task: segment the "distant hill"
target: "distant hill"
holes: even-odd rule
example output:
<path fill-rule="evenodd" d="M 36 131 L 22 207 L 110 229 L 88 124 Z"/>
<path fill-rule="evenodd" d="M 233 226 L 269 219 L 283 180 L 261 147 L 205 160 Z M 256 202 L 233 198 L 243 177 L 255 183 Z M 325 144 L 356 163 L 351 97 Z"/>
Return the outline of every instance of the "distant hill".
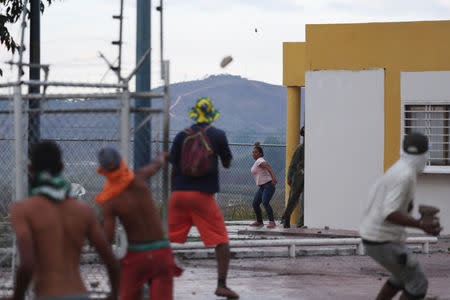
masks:
<path fill-rule="evenodd" d="M 215 106 L 220 112 L 219 118 L 215 121 L 214 125 L 225 130 L 231 142 L 252 143 L 256 141 L 271 143 L 285 143 L 286 113 L 286 87 L 246 79 L 239 76 L 223 75 L 214 75 L 205 79 L 172 84 L 170 88 L 171 104 L 170 133 L 171 139 L 179 131 L 193 123 L 188 117 L 188 111 L 199 97 L 206 96 L 211 98 Z M 116 113 L 104 114 L 80 113 L 67 113 L 65 114 L 46 114 L 41 117 L 41 137 L 55 139 L 113 139 L 117 138 L 120 117 Z M 98 100 L 82 101 L 74 99 L 68 101 L 49 101 L 44 105 L 50 109 L 105 108 L 119 107 L 120 103 L 116 100 Z M 0 139 L 12 137 L 13 131 L 8 115 L 1 115 L 0 121 L 10 128 L 0 133 Z M 7 101 L 0 103 L 0 109 L 9 109 Z M 155 100 L 152 104 L 155 108 L 162 105 L 162 101 Z M 161 91 L 161 87 L 154 90 Z M 152 129 L 156 130 L 157 126 Z"/>
<path fill-rule="evenodd" d="M 253 142 L 258 138 L 262 143 L 268 134 L 274 134 L 284 143 L 286 120 L 286 87 L 246 79 L 239 76 L 223 75 L 213 75 L 205 79 L 172 84 L 170 88 L 171 104 L 171 113 L 170 126 L 172 135 L 175 131 L 181 130 L 192 123 L 187 113 L 199 97 L 204 96 L 210 97 L 221 114 L 214 124 L 226 131 L 231 141 L 242 142 Z M 247 136 L 249 140 L 245 141 Z"/>
<path fill-rule="evenodd" d="M 188 117 L 188 111 L 199 97 L 206 96 L 211 98 L 215 106 L 222 113 L 214 125 L 225 130 L 230 142 L 239 143 L 253 143 L 257 141 L 268 144 L 285 144 L 286 110 L 286 88 L 261 82 L 249 80 L 238 76 L 219 75 L 200 80 L 172 84 L 170 89 L 171 101 L 170 137 L 173 138 L 177 132 L 193 123 Z M 42 114 L 40 120 L 40 135 L 42 139 L 56 139 L 63 151 L 66 168 L 65 175 L 69 181 L 80 183 L 89 191 L 85 198 L 92 200 L 93 196 L 101 189 L 104 181 L 95 171 L 97 166 L 96 153 L 102 147 L 117 143 L 119 136 L 120 112 L 103 113 L 67 112 Z M 227 218 L 236 213 L 250 211 L 255 188 L 253 178 L 249 172 L 254 161 L 251 156 L 252 146 L 232 145 L 233 163 L 230 170 L 220 169 L 221 193 L 218 202 Z M 0 158 L 5 170 L 1 178 L 0 187 L 3 192 L 0 196 L 0 216 L 6 214 L 6 203 L 10 202 L 14 177 L 12 170 L 14 163 L 14 145 L 12 141 L 14 133 L 11 101 L 0 101 L 0 122 L 2 126 L 0 132 Z M 42 104 L 44 109 L 58 109 L 62 110 L 120 108 L 120 101 L 116 99 L 83 101 L 78 99 L 65 100 L 50 100 Z M 265 147 L 265 157 L 270 163 L 280 183 L 285 175 L 285 149 L 281 146 Z M 276 215 L 284 209 L 284 187 L 280 185 L 277 189 L 273 202 Z M 27 117 L 23 117 L 24 137 L 28 136 Z M 151 106 L 156 107 L 162 105 L 162 100 L 155 100 Z M 136 141 L 131 147 L 131 151 L 143 145 Z M 154 151 L 161 150 L 159 144 L 153 143 Z M 151 127 L 155 132 L 159 126 L 155 124 Z M 245 213 L 239 218 L 249 218 Z M 156 131 L 151 137 L 156 138 Z M 155 185 L 156 190 L 161 186 Z"/>

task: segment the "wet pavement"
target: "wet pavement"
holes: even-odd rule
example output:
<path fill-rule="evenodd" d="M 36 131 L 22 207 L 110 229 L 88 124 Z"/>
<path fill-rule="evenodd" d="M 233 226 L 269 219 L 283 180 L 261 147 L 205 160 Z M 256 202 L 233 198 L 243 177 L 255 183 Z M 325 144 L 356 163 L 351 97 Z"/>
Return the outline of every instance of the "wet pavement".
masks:
<path fill-rule="evenodd" d="M 368 256 L 347 255 L 345 256 L 318 255 L 314 256 L 299 256 L 295 258 L 281 257 L 268 257 L 237 259 L 231 259 L 227 285 L 241 295 L 241 300 L 270 300 L 274 299 L 293 300 L 305 300 L 374 299 L 388 277 L 388 273 Z M 175 279 L 175 299 L 189 300 L 198 299 L 224 299 L 213 294 L 217 283 L 216 261 L 212 259 L 185 259 L 177 255 L 177 261 L 185 270 L 182 276 Z M 439 243 L 431 246 L 432 254 L 415 254 L 427 272 L 430 284 L 427 299 L 450 300 L 450 235 L 439 239 Z M 346 230 L 312 228 L 300 229 L 295 228 L 287 229 L 275 228 L 277 229 L 255 228 L 247 226 L 250 221 L 228 223 L 227 227 L 229 231 L 230 239 L 268 239 L 326 237 L 357 237 L 357 232 Z M 190 238 L 198 238 L 198 234 L 194 227 L 190 234 Z M 267 251 L 267 248 L 250 249 L 247 251 Z"/>
<path fill-rule="evenodd" d="M 241 295 L 242 300 L 332 300 L 348 299 L 353 300 L 374 299 L 381 287 L 388 277 L 388 273 L 367 256 L 352 255 L 356 252 L 344 247 L 338 251 L 312 250 L 306 251 L 295 258 L 288 258 L 286 250 L 268 248 L 251 248 L 231 249 L 235 254 L 231 260 L 227 285 Z M 176 255 L 177 262 L 184 270 L 183 276 L 175 279 L 174 300 L 213 299 L 225 299 L 214 295 L 217 282 L 217 268 L 213 249 L 205 250 L 194 250 L 194 252 L 209 251 L 211 255 L 206 255 L 204 259 L 187 259 L 185 255 Z M 415 254 L 425 269 L 429 277 L 429 291 L 426 299 L 450 300 L 450 236 L 440 237 L 437 244 L 430 245 L 431 254 Z M 357 233 L 346 230 L 310 228 L 272 229 L 248 227 L 249 221 L 227 223 L 230 240 L 257 239 L 269 239 L 325 237 L 356 237 Z M 106 274 L 104 266 L 93 263 L 83 265 L 81 269 L 84 281 L 91 291 L 102 297 L 107 289 Z M 10 270 L 0 271 L 0 295 L 8 295 L 11 291 L 6 288 L 11 285 Z M 190 240 L 199 240 L 199 234 L 194 226 L 189 235 Z M 246 252 L 254 255 L 244 256 Z M 280 256 L 272 256 L 277 252 Z"/>
<path fill-rule="evenodd" d="M 311 300 L 346 299 L 374 299 L 381 287 L 388 278 L 388 273 L 374 262 L 368 256 L 309 256 L 296 258 L 236 259 L 231 261 L 227 285 L 241 295 L 241 299 L 256 299 L 267 300 L 275 299 L 298 300 L 307 299 Z M 224 299 L 213 295 L 217 283 L 216 261 L 209 259 L 191 260 L 178 261 L 185 271 L 182 276 L 175 279 L 175 299 Z M 417 254 L 418 259 L 424 267 L 429 277 L 430 287 L 427 295 L 428 299 L 450 299 L 450 253 L 436 253 L 431 255 Z"/>

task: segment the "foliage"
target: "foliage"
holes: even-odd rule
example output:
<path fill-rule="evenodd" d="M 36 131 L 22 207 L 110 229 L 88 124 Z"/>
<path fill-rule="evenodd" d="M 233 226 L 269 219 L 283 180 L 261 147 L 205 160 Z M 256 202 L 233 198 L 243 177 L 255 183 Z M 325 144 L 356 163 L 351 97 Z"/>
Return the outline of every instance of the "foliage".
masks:
<path fill-rule="evenodd" d="M 5 46 L 7 50 L 13 53 L 17 50 L 19 50 L 19 45 L 16 41 L 11 35 L 7 27 L 6 28 L 7 24 L 13 24 L 17 22 L 20 18 L 23 8 L 24 0 L 0 0 L 1 7 L 0 10 L 0 44 Z M 45 1 L 49 5 L 55 0 L 40 0 L 40 10 L 43 14 L 45 7 Z M 0 76 L 3 76 L 2 71 L 0 68 Z M 28 10 L 25 12 L 28 14 Z"/>

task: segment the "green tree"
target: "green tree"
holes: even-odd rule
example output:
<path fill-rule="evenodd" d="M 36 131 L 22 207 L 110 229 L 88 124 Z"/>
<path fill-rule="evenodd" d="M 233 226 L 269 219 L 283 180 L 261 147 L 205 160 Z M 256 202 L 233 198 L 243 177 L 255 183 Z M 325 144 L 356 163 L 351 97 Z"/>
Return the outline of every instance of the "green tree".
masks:
<path fill-rule="evenodd" d="M 7 27 L 6 28 L 7 24 L 13 24 L 17 22 L 20 18 L 23 8 L 24 0 L 0 0 L 0 45 L 13 53 L 17 50 L 19 50 L 20 45 L 16 41 L 11 35 Z M 55 0 L 40 0 L 40 10 L 43 14 L 45 7 L 45 1 L 48 7 Z M 0 76 L 4 75 L 0 68 Z"/>

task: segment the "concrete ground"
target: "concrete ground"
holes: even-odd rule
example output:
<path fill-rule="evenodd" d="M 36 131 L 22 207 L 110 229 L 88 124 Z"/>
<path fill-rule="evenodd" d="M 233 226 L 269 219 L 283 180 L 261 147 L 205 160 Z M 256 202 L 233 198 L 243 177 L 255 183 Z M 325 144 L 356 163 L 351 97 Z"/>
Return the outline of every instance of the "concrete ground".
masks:
<path fill-rule="evenodd" d="M 368 256 L 351 255 L 352 251 L 340 251 L 345 256 L 332 256 L 327 254 L 331 251 L 306 251 L 304 256 L 289 259 L 286 254 L 279 257 L 265 257 L 261 256 L 257 258 L 247 255 L 245 259 L 231 259 L 227 285 L 240 294 L 240 299 L 247 300 L 273 300 L 277 299 L 292 300 L 305 300 L 374 299 L 381 287 L 388 277 L 388 273 Z M 191 259 L 196 256 L 192 254 L 188 260 L 185 255 L 177 255 L 178 264 L 183 267 L 185 271 L 181 277 L 175 279 L 175 299 L 222 299 L 213 295 L 217 282 L 216 260 L 210 258 L 215 256 L 208 255 L 209 259 Z M 429 277 L 430 284 L 427 299 L 450 299 L 450 237 L 440 237 L 438 244 L 431 246 L 431 254 L 415 254 L 423 265 Z M 263 228 L 257 229 L 245 226 L 250 223 L 245 221 L 226 224 L 231 239 L 250 239 L 271 238 L 275 239 L 301 237 L 355 237 L 358 233 L 346 230 L 307 228 L 309 229 L 267 229 Z M 245 251 L 260 252 L 275 252 L 271 247 L 260 249 L 248 249 Z M 194 227 L 189 236 L 195 238 L 199 235 Z M 243 257 L 237 254 L 238 249 L 232 249 L 232 257 Z M 307 254 L 314 253 L 314 257 Z"/>
<path fill-rule="evenodd" d="M 355 248 L 340 245 L 300 249 L 297 258 L 288 258 L 287 248 L 239 248 L 231 249 L 232 256 L 227 285 L 240 294 L 242 300 L 306 300 L 375 299 L 376 295 L 388 276 L 387 272 L 368 257 L 355 255 Z M 197 250 L 175 251 L 177 263 L 184 269 L 183 275 L 175 280 L 174 292 L 176 300 L 211 299 L 222 299 L 213 295 L 217 284 L 217 273 L 214 249 Z M 450 236 L 439 238 L 438 243 L 430 246 L 431 254 L 415 254 L 428 273 L 430 284 L 427 299 L 450 299 Z M 325 237 L 356 237 L 357 233 L 345 230 L 308 228 L 309 229 L 271 229 L 261 228 L 257 229 L 247 226 L 251 221 L 227 223 L 230 240 L 257 239 L 269 239 Z M 99 297 L 104 297 L 104 292 L 108 289 L 104 267 L 94 262 L 80 267 L 87 287 Z M 12 284 L 10 268 L 0 269 L 0 297 L 10 295 Z M 195 226 L 188 235 L 190 240 L 200 240 Z M 412 249 L 420 252 L 420 248 Z"/>
<path fill-rule="evenodd" d="M 255 299 L 268 300 L 276 299 L 295 300 L 308 299 L 312 300 L 343 299 L 374 299 L 376 295 L 388 276 L 387 272 L 366 256 L 306 256 L 295 258 L 235 259 L 231 261 L 227 285 L 241 295 L 241 299 Z M 213 295 L 217 280 L 216 261 L 208 259 L 190 260 L 177 261 L 184 269 L 183 275 L 175 280 L 175 299 L 221 299 Z M 424 267 L 429 277 L 430 287 L 427 295 L 428 299 L 450 299 L 450 254 L 448 253 L 417 254 L 418 259 Z"/>

